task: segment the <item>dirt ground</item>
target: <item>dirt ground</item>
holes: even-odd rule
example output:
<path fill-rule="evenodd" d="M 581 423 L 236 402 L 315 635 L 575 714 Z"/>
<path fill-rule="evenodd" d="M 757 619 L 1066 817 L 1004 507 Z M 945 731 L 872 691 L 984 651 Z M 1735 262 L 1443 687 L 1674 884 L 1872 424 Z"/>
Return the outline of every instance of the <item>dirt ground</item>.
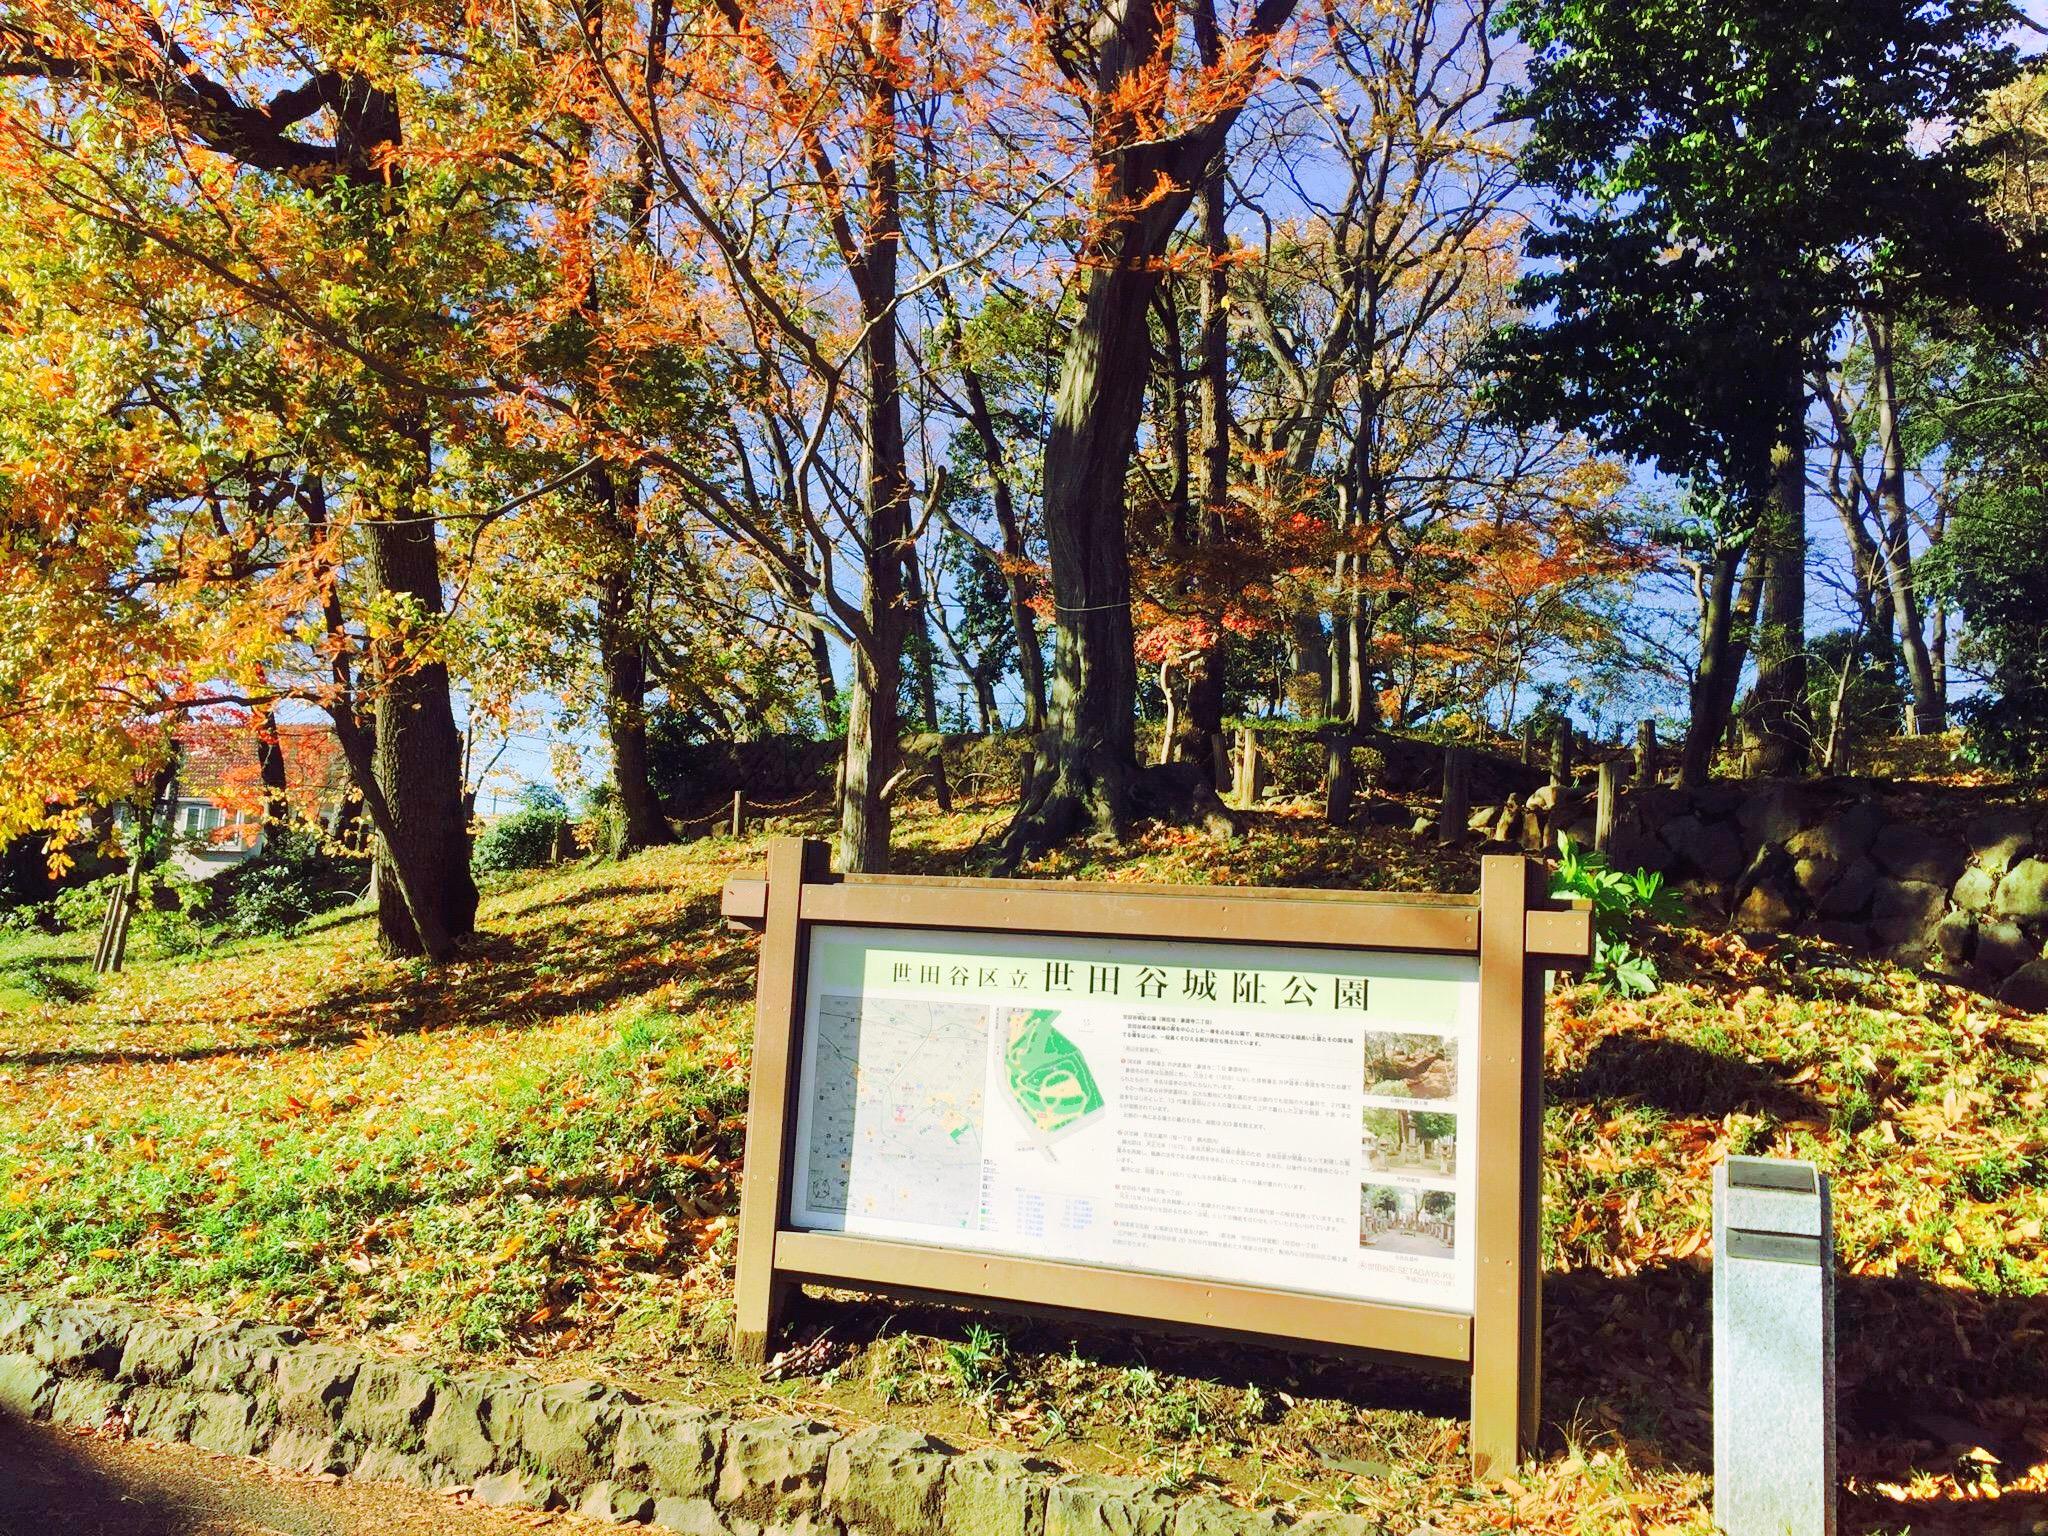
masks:
<path fill-rule="evenodd" d="M 288 1475 L 247 1459 L 215 1456 L 189 1447 L 151 1445 L 72 1433 L 0 1417 L 0 1536 L 333 1536 L 508 1536 L 540 1526 L 561 1530 L 598 1527 L 575 1517 L 492 1510 L 440 1494 Z"/>

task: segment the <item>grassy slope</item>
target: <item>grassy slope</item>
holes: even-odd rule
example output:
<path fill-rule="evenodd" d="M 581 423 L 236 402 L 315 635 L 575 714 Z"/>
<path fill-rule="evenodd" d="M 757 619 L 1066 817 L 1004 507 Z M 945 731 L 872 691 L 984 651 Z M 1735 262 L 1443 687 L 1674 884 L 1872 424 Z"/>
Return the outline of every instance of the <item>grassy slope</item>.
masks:
<path fill-rule="evenodd" d="M 1457 1530 L 1520 1521 L 1553 1530 L 1705 1529 L 1709 1169 L 1727 1149 L 1813 1155 L 1834 1173 L 1841 1260 L 1842 1370 L 1853 1527 L 1971 1528 L 2043 1500 L 2048 1418 L 2048 1030 L 1964 993 L 1808 946 L 1757 953 L 1728 938 L 1681 934 L 1668 944 L 1669 985 L 1641 1004 L 1564 992 L 1551 1007 L 1546 1381 L 1547 1458 L 1517 1483 L 1479 1493 L 1460 1485 L 1455 1393 L 1330 1363 L 1044 1326 L 983 1327 L 959 1314 L 825 1300 L 808 1309 L 791 1342 L 811 1345 L 779 1381 L 727 1367 L 716 1348 L 726 1311 L 751 988 L 751 942 L 718 929 L 715 894 L 727 874 L 758 864 L 762 843 L 716 840 L 614 866 L 562 871 L 492 891 L 475 954 L 436 974 L 377 958 L 365 920 L 336 920 L 290 944 L 243 944 L 182 965 L 148 958 L 80 1004 L 0 1000 L 0 1279 L 279 1318 L 396 1347 L 539 1355 L 543 1368 L 606 1369 L 741 1403 L 774 1399 L 849 1418 L 899 1417 L 956 1438 L 1027 1444 L 1074 1463 L 1224 1482 L 1251 1497 L 1339 1505 Z M 1116 856 L 1068 853 L 1037 872 L 1112 878 L 1442 888 L 1470 881 L 1471 863 L 1389 834 L 1332 834 L 1309 819 L 1270 818 L 1234 849 L 1161 833 Z M 1004 814 L 993 805 L 950 817 L 915 815 L 904 830 L 906 868 L 949 870 Z"/>

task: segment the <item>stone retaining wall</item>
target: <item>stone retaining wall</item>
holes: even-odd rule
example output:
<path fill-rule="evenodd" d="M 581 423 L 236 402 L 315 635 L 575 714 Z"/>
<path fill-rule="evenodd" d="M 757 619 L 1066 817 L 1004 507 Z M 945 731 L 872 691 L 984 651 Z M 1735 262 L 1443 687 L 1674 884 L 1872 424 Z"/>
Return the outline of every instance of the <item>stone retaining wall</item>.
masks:
<path fill-rule="evenodd" d="M 295 1328 L 164 1318 L 134 1307 L 0 1295 L 0 1413 L 63 1424 L 123 1428 L 131 1436 L 262 1458 L 291 1469 L 436 1489 L 467 1488 L 483 1503 L 574 1510 L 604 1521 L 639 1521 L 695 1536 L 1234 1536 L 1296 1528 L 1313 1536 L 1365 1536 L 1370 1528 L 1357 1517 L 1327 1514 L 1290 1524 L 1281 1512 L 1250 1513 L 1209 1497 L 1176 1497 L 1140 1480 L 1066 1474 L 1053 1464 L 998 1450 L 959 1452 L 932 1438 L 885 1426 L 848 1431 L 800 1418 L 737 1419 L 678 1402 L 651 1402 L 594 1381 L 544 1383 L 504 1372 L 453 1372 L 310 1341 Z"/>
<path fill-rule="evenodd" d="M 1885 797 L 1877 787 L 1853 781 L 1765 782 L 1712 785 L 1691 791 L 1659 786 L 1622 795 L 1612 858 L 1617 865 L 1663 870 L 1732 927 L 1808 934 L 1931 968 L 2023 1008 L 2048 1010 L 2048 802 L 1963 793 Z M 1580 796 L 1560 823 L 1576 836 L 1590 840 L 1590 797 Z"/>

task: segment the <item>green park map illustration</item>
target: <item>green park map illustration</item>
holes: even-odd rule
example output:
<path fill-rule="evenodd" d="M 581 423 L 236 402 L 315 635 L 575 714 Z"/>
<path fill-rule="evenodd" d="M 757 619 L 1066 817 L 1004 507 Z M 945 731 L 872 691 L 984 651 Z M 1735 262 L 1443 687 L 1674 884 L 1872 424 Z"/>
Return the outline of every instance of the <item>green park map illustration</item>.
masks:
<path fill-rule="evenodd" d="M 1104 1108 L 1105 1102 L 1082 1051 L 1056 1027 L 1057 1009 L 1017 1009 L 1010 1012 L 1003 1061 L 1006 1085 L 1011 1096 L 1043 1138 L 1050 1139 L 1071 1131 Z"/>

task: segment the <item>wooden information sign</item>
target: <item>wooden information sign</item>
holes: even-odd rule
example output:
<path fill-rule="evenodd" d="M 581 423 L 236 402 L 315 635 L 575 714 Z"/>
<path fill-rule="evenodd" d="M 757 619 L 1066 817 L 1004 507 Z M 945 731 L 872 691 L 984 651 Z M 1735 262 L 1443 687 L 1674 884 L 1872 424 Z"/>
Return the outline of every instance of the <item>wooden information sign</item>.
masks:
<path fill-rule="evenodd" d="M 1590 914 L 1545 900 L 1539 865 L 1518 856 L 1486 857 L 1478 896 L 831 875 L 825 844 L 786 838 L 771 845 L 766 879 L 728 882 L 724 914 L 763 932 L 738 1257 L 735 1350 L 761 1360 L 791 1287 L 813 1283 L 1347 1350 L 1469 1374 L 1477 1470 L 1509 1468 L 1533 1438 L 1538 1388 L 1542 971 L 1583 965 L 1591 948 Z"/>

